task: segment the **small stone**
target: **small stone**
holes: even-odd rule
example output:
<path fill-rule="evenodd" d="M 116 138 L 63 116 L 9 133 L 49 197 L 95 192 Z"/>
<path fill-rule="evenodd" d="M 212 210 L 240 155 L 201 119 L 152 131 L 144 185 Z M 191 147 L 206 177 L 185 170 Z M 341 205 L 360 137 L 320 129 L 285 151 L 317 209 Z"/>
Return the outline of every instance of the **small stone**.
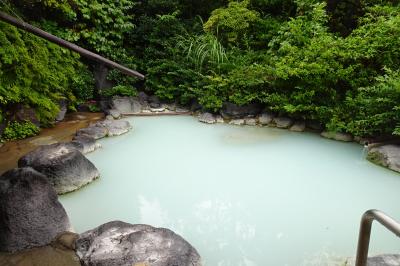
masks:
<path fill-rule="evenodd" d="M 224 118 L 228 119 L 232 118 L 233 119 L 237 119 L 248 116 L 253 117 L 257 116 L 261 111 L 263 106 L 261 104 L 257 103 L 252 103 L 244 105 L 239 106 L 239 105 L 227 102 L 225 102 L 222 107 L 221 114 Z"/>
<path fill-rule="evenodd" d="M 110 109 L 109 111 L 108 109 L 108 114 L 110 115 L 115 119 L 119 119 L 121 118 L 121 114 L 118 110 L 114 109 Z"/>
<path fill-rule="evenodd" d="M 199 120 L 200 122 L 209 124 L 213 124 L 217 122 L 215 116 L 213 114 L 209 113 L 202 113 L 201 115 L 200 113 Z"/>
<path fill-rule="evenodd" d="M 321 136 L 325 138 L 332 139 L 340 141 L 349 142 L 353 141 L 353 137 L 350 134 L 338 132 L 331 132 L 325 131 L 321 133 Z"/>
<path fill-rule="evenodd" d="M 149 101 L 148 100 L 149 97 L 145 92 L 141 91 L 138 93 L 138 98 L 140 103 L 143 104 Z"/>
<path fill-rule="evenodd" d="M 219 123 L 224 123 L 225 122 L 221 115 L 217 115 L 216 118 L 216 122 Z"/>
<path fill-rule="evenodd" d="M 176 104 L 174 103 L 169 103 L 171 104 L 166 104 L 166 109 L 168 109 L 170 111 L 175 111 L 176 109 Z"/>
<path fill-rule="evenodd" d="M 267 125 L 271 123 L 273 121 L 274 115 L 270 113 L 264 113 L 259 116 L 259 123 L 262 125 Z"/>
<path fill-rule="evenodd" d="M 162 112 L 166 111 L 165 110 L 165 108 L 164 107 L 161 107 L 157 108 L 150 108 L 150 111 L 153 112 L 157 113 Z"/>
<path fill-rule="evenodd" d="M 304 121 L 296 121 L 290 128 L 289 130 L 292 131 L 297 132 L 301 132 L 305 131 L 306 126 Z"/>
<path fill-rule="evenodd" d="M 307 121 L 306 123 L 306 127 L 312 130 L 317 131 L 321 131 L 323 128 L 321 124 L 322 123 L 320 123 L 316 121 Z"/>
<path fill-rule="evenodd" d="M 190 110 L 186 108 L 181 107 L 177 107 L 175 110 L 176 113 L 190 113 Z"/>
<path fill-rule="evenodd" d="M 257 120 L 253 118 L 246 118 L 245 120 L 245 124 L 251 126 L 255 126 L 257 124 Z"/>
<path fill-rule="evenodd" d="M 67 112 L 67 102 L 66 100 L 62 100 L 59 102 L 59 106 L 60 110 L 57 115 L 55 119 L 58 122 L 62 121 L 62 119 L 63 121 Z"/>
<path fill-rule="evenodd" d="M 286 129 L 290 127 L 293 123 L 293 120 L 289 118 L 285 117 L 277 117 L 273 119 L 274 123 L 275 121 L 276 127 Z"/>
<path fill-rule="evenodd" d="M 245 120 L 243 119 L 234 119 L 230 121 L 229 124 L 233 125 L 237 125 L 240 126 L 245 124 Z"/>
<path fill-rule="evenodd" d="M 76 134 L 78 136 L 79 136 L 83 135 L 92 137 L 97 140 L 103 138 L 107 136 L 107 129 L 103 127 L 99 127 L 91 126 L 90 127 L 79 129 Z M 111 120 L 106 120 L 109 121 Z"/>
<path fill-rule="evenodd" d="M 110 115 L 107 115 L 106 118 L 106 120 L 114 120 L 114 117 Z"/>

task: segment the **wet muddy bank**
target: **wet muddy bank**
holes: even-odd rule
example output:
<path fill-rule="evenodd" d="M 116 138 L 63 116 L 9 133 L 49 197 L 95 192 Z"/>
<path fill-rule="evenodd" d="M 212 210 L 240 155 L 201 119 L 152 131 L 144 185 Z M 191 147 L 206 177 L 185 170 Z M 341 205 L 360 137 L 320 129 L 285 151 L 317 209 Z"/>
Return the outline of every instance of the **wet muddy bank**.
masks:
<path fill-rule="evenodd" d="M 104 118 L 104 113 L 92 113 L 78 112 L 69 114 L 65 117 L 64 121 L 57 123 L 54 127 L 42 129 L 39 135 L 29 138 L 21 140 L 6 142 L 0 149 L 0 174 L 1 174 L 10 169 L 17 167 L 17 162 L 20 157 L 33 150 L 41 145 L 51 144 L 59 142 L 71 141 L 77 130 L 88 126 L 92 122 L 94 122 Z"/>

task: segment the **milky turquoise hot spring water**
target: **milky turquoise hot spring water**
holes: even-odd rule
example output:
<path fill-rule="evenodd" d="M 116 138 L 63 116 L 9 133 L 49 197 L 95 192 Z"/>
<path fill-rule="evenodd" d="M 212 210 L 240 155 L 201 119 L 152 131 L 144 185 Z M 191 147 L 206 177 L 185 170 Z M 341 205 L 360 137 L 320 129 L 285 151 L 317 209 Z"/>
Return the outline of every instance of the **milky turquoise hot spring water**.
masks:
<path fill-rule="evenodd" d="M 222 124 L 208 125 L 197 122 L 193 117 L 176 117 L 140 117 L 128 119 L 134 126 L 134 130 L 126 135 L 102 140 L 103 148 L 87 156 L 101 171 L 101 178 L 80 190 L 60 198 L 76 230 L 82 232 L 112 220 L 120 220 L 132 223 L 142 223 L 169 228 L 180 234 L 198 250 L 207 266 L 223 266 L 338 265 L 344 265 L 345 258 L 355 255 L 360 217 L 366 209 L 377 208 L 400 220 L 400 175 L 370 163 L 363 158 L 363 147 L 353 143 L 345 143 L 328 140 L 311 133 L 295 133 L 280 129 L 260 127 L 240 127 Z M 374 222 L 369 254 L 400 252 L 400 240 Z"/>

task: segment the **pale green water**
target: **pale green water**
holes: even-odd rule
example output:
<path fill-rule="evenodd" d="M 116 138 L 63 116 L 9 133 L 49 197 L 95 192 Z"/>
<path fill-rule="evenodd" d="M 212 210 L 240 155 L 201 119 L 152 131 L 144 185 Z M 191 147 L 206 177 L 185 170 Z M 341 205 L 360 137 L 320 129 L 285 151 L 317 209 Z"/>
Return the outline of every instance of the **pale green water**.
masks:
<path fill-rule="evenodd" d="M 343 143 L 324 139 L 312 133 L 297 133 L 271 128 L 249 127 L 239 127 L 227 125 L 206 125 L 198 122 L 192 117 L 140 117 L 129 119 L 136 129 L 123 136 L 102 140 L 103 149 L 88 156 L 102 174 L 101 179 L 76 192 L 60 198 L 78 232 L 82 232 L 109 221 L 117 219 L 133 223 L 142 223 L 169 228 L 180 234 L 198 250 L 206 266 L 226 266 L 335 265 L 339 265 L 334 258 L 353 256 L 355 252 L 360 217 L 365 210 L 375 208 L 382 210 L 400 221 L 400 175 L 367 162 L 362 157 L 362 147 L 353 143 Z M 370 254 L 400 252 L 400 240 L 374 223 Z"/>

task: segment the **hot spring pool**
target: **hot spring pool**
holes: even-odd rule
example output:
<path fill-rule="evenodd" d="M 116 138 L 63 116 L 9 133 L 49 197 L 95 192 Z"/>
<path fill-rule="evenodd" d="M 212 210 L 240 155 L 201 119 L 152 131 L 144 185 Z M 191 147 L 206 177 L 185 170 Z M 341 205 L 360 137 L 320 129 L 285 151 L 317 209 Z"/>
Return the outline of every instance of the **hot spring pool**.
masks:
<path fill-rule="evenodd" d="M 112 220 L 121 220 L 132 223 L 142 223 L 169 228 L 180 234 L 198 250 L 206 266 L 218 266 L 343 265 L 344 259 L 355 255 L 359 223 L 363 211 L 373 208 L 380 209 L 400 221 L 400 175 L 367 162 L 364 158 L 362 146 L 352 143 L 343 143 L 324 139 L 313 133 L 295 133 L 274 128 L 240 127 L 222 124 L 208 125 L 197 122 L 194 117 L 137 117 L 129 119 L 135 130 L 123 136 L 101 140 L 103 148 L 87 156 L 101 171 L 101 178 L 81 190 L 61 197 L 61 201 L 67 211 L 76 230 L 82 232 Z M 369 254 L 400 252 L 399 239 L 374 222 Z"/>

